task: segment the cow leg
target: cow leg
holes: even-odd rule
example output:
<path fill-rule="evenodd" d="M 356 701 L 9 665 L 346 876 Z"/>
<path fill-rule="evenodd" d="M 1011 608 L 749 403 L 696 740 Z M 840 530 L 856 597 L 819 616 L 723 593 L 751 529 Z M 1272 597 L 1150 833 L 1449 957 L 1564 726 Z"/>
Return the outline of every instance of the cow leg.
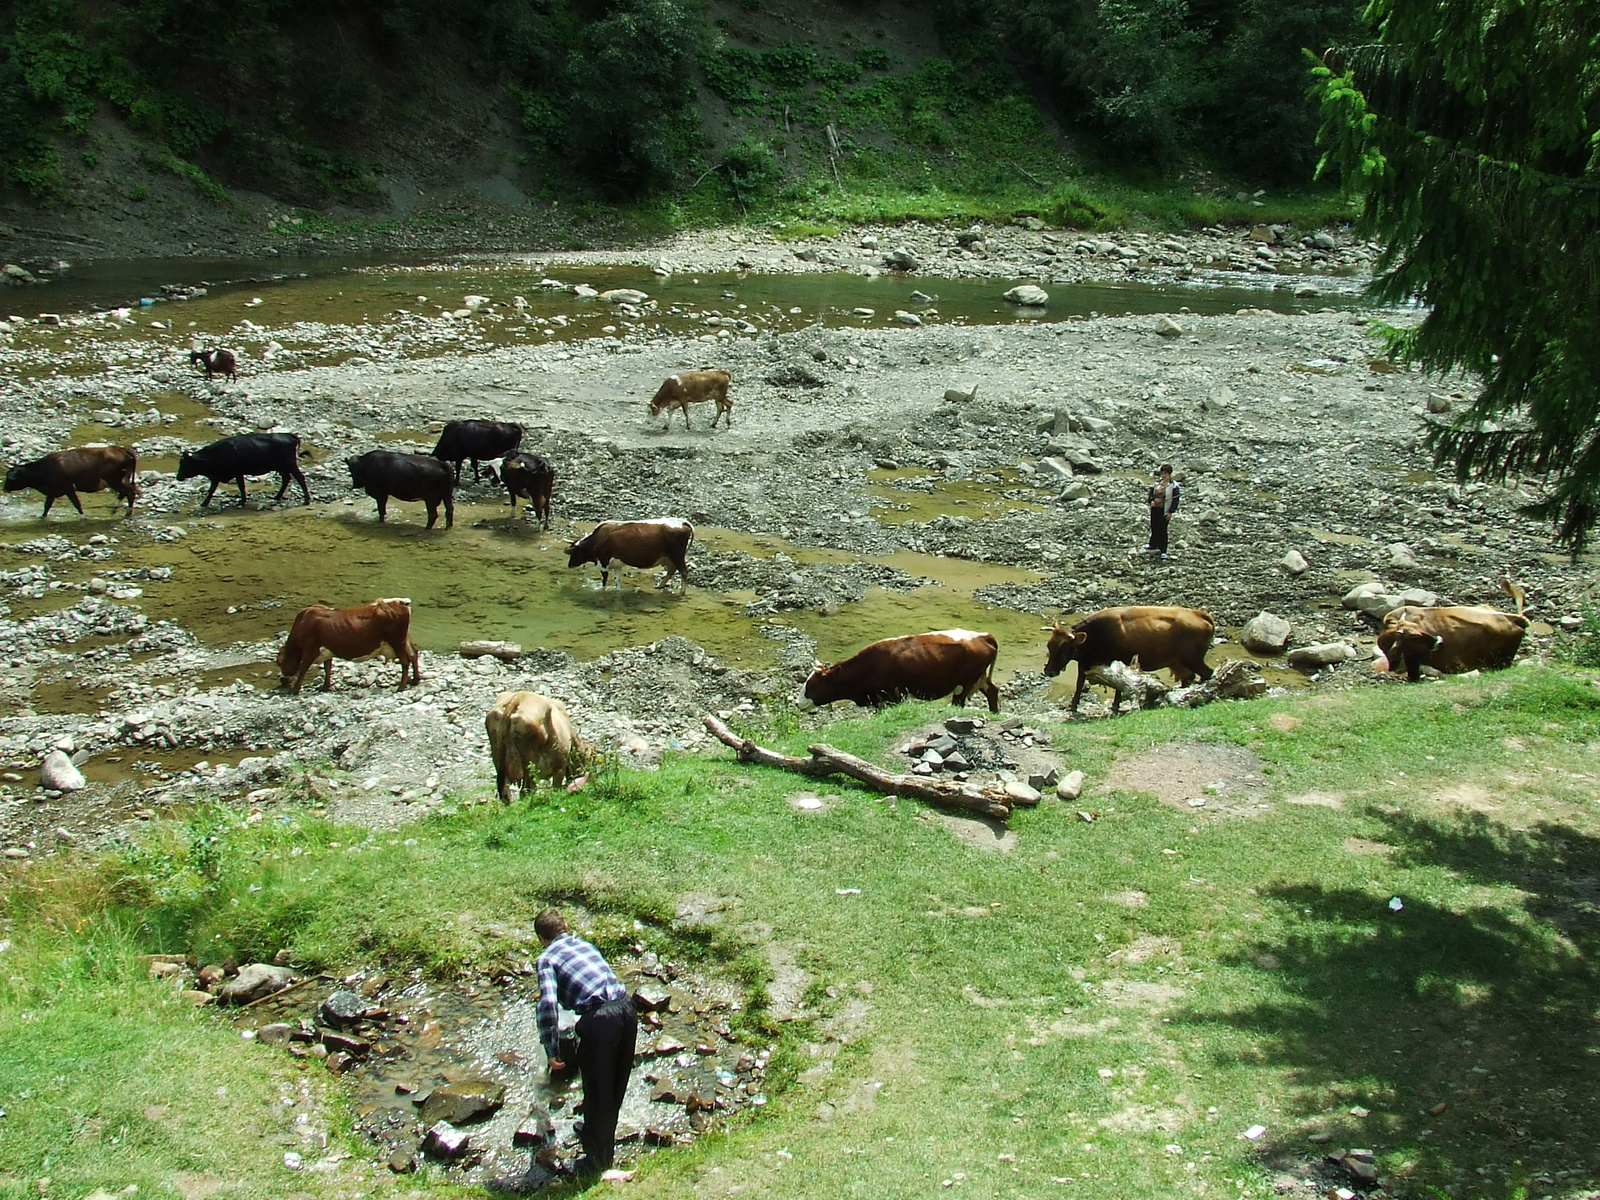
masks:
<path fill-rule="evenodd" d="M 689 409 L 687 404 L 684 404 L 681 409 L 685 419 L 685 426 L 687 431 L 690 427 L 690 424 L 688 414 Z M 669 426 L 670 424 L 670 414 L 669 416 Z"/>
<path fill-rule="evenodd" d="M 287 472 L 280 471 L 280 489 L 274 499 L 273 503 L 280 503 L 286 493 L 290 477 Z"/>
<path fill-rule="evenodd" d="M 377 510 L 379 523 L 384 523 L 386 519 L 387 495 L 376 497 Z"/>
<path fill-rule="evenodd" d="M 69 489 L 66 494 L 67 497 L 81 516 L 85 513 L 80 499 L 75 489 Z"/>
<path fill-rule="evenodd" d="M 332 655 L 324 661 L 324 682 L 321 690 L 325 692 L 331 690 Z"/>
<path fill-rule="evenodd" d="M 610 559 L 606 559 L 599 562 L 602 572 L 602 590 L 604 591 L 608 584 L 610 569 Z M 619 591 L 621 586 L 620 567 L 618 571 L 619 583 Z"/>
<path fill-rule="evenodd" d="M 305 505 L 309 505 L 310 501 L 308 485 L 304 474 L 298 466 L 298 464 L 294 464 L 291 469 L 292 476 L 299 485 L 302 491 Z"/>
<path fill-rule="evenodd" d="M 471 459 L 474 470 L 474 481 L 475 485 L 481 482 L 480 465 L 480 461 L 475 457 Z"/>
<path fill-rule="evenodd" d="M 1202 683 L 1210 680 L 1214 674 L 1214 670 L 1207 664 L 1203 655 L 1195 666 L 1195 671 Z"/>
<path fill-rule="evenodd" d="M 236 481 L 240 494 L 241 507 L 247 506 L 247 493 L 246 489 L 245 476 L 241 474 Z"/>
<path fill-rule="evenodd" d="M 1000 709 L 998 688 L 990 678 L 982 689 L 985 696 L 991 713 L 998 713 Z"/>
<path fill-rule="evenodd" d="M 211 479 L 209 488 L 203 501 L 201 507 L 203 508 L 208 506 L 215 494 L 221 481 L 217 479 Z"/>
<path fill-rule="evenodd" d="M 1075 690 L 1068 709 L 1070 713 L 1076 713 L 1086 682 L 1086 667 L 1080 660 L 1078 664 L 1078 675 Z"/>
<path fill-rule="evenodd" d="M 427 501 L 426 504 L 428 515 L 428 519 L 425 527 L 430 530 L 434 527 L 437 519 L 439 505 L 437 501 Z"/>
<path fill-rule="evenodd" d="M 446 529 L 453 528 L 453 495 L 446 495 L 443 501 L 446 515 Z"/>

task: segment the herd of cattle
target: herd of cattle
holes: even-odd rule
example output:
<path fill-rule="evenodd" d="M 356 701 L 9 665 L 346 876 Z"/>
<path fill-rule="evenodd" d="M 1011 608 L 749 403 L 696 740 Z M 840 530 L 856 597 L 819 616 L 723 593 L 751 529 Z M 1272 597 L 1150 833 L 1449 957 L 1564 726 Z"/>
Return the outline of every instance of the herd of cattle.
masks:
<path fill-rule="evenodd" d="M 390 498 L 426 504 L 430 530 L 442 504 L 448 529 L 453 525 L 454 491 L 467 460 L 478 482 L 484 465 L 507 488 L 512 506 L 525 497 L 544 529 L 549 529 L 556 471 L 545 458 L 521 453 L 522 426 L 505 421 L 464 420 L 447 423 L 430 455 L 373 450 L 346 460 L 354 486 L 374 499 L 382 523 Z M 993 713 L 999 711 L 999 692 L 992 678 L 999 644 L 990 633 L 955 629 L 880 640 L 833 666 L 818 665 L 803 687 L 806 707 L 845 700 L 864 705 L 949 697 L 959 706 L 981 691 Z M 1148 672 L 1168 668 L 1181 685 L 1212 676 L 1206 657 L 1217 627 L 1207 611 L 1175 606 L 1130 606 L 1102 609 L 1069 627 L 1052 623 L 1043 670 L 1053 678 L 1074 662 L 1079 672 L 1069 709 L 1076 712 L 1090 671 L 1120 662 Z M 1483 606 L 1401 607 L 1386 615 L 1379 633 L 1377 670 L 1402 672 L 1414 682 L 1425 667 L 1444 674 L 1510 666 L 1528 627 L 1523 592 L 1508 579 L 1501 584 L 1517 605 L 1514 614 Z M 324 691 L 332 686 L 332 661 L 390 657 L 401 663 L 400 688 L 420 682 L 418 651 L 410 635 L 410 600 L 387 599 L 351 608 L 310 607 L 300 610 L 277 660 L 283 689 L 298 693 L 309 671 L 322 664 Z M 539 778 L 564 781 L 586 754 L 561 703 L 530 692 L 502 693 L 486 720 L 501 798 Z M 7 471 L 5 492 L 31 488 L 45 495 L 44 516 L 62 496 L 83 514 L 79 493 L 110 489 L 134 510 L 137 455 L 127 446 L 91 445 L 55 452 Z M 235 482 L 244 504 L 247 477 L 278 474 L 280 502 L 292 479 L 310 504 L 300 439 L 292 433 L 253 433 L 224 438 L 180 457 L 176 478 L 210 480 L 202 507 L 209 505 L 221 483 Z M 676 572 L 687 592 L 692 524 L 678 517 L 605 522 L 568 546 L 569 568 L 596 562 L 605 589 L 613 561 L 641 569 L 667 565 L 664 588 Z M 728 371 L 702 370 L 669 376 L 648 404 L 652 417 L 682 411 L 687 426 L 689 404 L 712 401 L 719 419 L 731 420 Z M 224 350 L 192 354 L 208 373 L 233 375 L 234 356 Z"/>

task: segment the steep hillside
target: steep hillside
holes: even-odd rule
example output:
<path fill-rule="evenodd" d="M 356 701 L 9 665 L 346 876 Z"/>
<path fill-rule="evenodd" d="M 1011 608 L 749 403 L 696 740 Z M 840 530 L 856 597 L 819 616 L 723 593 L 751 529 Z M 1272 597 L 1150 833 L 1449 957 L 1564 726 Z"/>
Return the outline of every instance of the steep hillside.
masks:
<path fill-rule="evenodd" d="M 1232 144 L 1210 84 L 1249 23 L 1250 0 L 1178 3 L 1192 28 L 1150 29 L 1119 51 L 1106 39 L 1139 32 L 1105 5 L 1087 29 L 1067 8 L 1015 0 L 980 9 L 959 0 L 920 5 L 884 0 L 714 0 L 701 6 L 664 0 L 491 0 L 473 5 L 354 1 L 328 7 L 305 0 L 9 0 L 0 7 L 0 240 L 8 256 L 262 252 L 272 246 L 499 247 L 605 241 L 638 229 L 774 213 L 838 219 L 1034 212 L 1064 224 L 1121 224 L 1128 207 L 1107 200 L 1106 177 L 1142 173 L 1144 188 L 1231 199 L 1239 182 L 1214 182 Z M 1290 64 L 1261 74 L 1304 90 L 1298 45 L 1326 38 L 1312 24 L 1273 35 Z M 1187 54 L 1184 89 L 1138 82 L 1152 54 Z M 1282 148 L 1309 151 L 1309 112 L 1275 131 Z M 1094 35 L 1108 46 L 1103 79 L 1081 70 Z M 1268 85 L 1230 81 L 1240 108 Z M 1305 0 L 1301 7 L 1346 13 L 1347 0 Z M 1257 153 L 1260 177 L 1284 172 Z M 1217 219 L 1214 201 L 1194 218 Z"/>

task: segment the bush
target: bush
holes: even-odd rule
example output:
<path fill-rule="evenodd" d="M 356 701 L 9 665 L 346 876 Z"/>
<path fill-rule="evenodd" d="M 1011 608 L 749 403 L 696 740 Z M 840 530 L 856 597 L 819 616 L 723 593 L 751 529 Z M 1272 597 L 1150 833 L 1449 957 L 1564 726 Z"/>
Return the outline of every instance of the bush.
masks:
<path fill-rule="evenodd" d="M 784 168 L 778 157 L 765 142 L 747 137 L 728 149 L 724 157 L 724 166 L 736 197 L 741 203 L 748 204 L 753 200 L 769 197 L 784 178 Z"/>

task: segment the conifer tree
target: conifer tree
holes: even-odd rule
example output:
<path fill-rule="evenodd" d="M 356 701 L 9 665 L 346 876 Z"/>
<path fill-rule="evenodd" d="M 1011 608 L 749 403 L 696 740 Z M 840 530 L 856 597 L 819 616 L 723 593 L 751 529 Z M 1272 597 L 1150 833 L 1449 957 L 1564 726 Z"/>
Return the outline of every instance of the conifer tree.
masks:
<path fill-rule="evenodd" d="M 1383 244 L 1372 292 L 1383 302 L 1419 299 L 1429 310 L 1418 327 L 1392 335 L 1392 352 L 1433 372 L 1464 371 L 1481 381 L 1481 395 L 1464 411 L 1432 423 L 1427 441 L 1440 465 L 1452 467 L 1460 481 L 1543 477 L 1543 493 L 1528 511 L 1555 524 L 1558 539 L 1575 553 L 1585 547 L 1600 518 L 1600 5 L 1593 0 L 1370 0 L 1364 15 L 1377 40 L 1328 55 L 1316 72 L 1323 105 L 1324 169 L 1335 169 L 1362 198 L 1361 228 Z"/>

